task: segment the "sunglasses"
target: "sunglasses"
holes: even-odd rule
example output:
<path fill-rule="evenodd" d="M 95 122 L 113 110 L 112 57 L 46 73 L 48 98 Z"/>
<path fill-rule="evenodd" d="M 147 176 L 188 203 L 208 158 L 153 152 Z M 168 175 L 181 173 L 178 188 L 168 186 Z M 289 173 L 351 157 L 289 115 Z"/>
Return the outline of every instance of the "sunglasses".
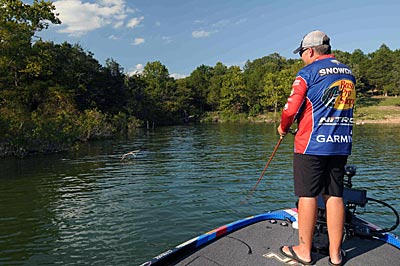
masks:
<path fill-rule="evenodd" d="M 299 53 L 300 57 L 302 57 L 302 54 L 309 48 L 304 48 L 300 50 Z"/>

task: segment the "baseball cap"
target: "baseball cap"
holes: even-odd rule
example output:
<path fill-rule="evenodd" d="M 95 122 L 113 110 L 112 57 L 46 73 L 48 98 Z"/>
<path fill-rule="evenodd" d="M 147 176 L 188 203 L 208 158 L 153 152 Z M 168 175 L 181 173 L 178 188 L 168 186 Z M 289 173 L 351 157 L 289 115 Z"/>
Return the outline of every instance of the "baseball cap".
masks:
<path fill-rule="evenodd" d="M 300 44 L 300 48 L 299 46 L 293 53 L 296 54 L 302 50 L 304 48 L 308 48 L 317 46 L 325 44 L 328 45 L 330 45 L 330 39 L 324 32 L 317 30 L 310 32 L 304 36 Z"/>

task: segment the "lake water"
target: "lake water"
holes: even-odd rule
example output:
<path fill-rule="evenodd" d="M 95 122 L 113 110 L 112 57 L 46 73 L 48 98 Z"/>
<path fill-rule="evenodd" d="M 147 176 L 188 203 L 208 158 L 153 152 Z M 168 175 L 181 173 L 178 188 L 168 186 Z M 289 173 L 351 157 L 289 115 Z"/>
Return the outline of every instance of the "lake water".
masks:
<path fill-rule="evenodd" d="M 293 207 L 296 200 L 293 194 L 292 173 L 293 136 L 289 135 L 285 138 L 268 169 L 264 178 L 246 204 L 241 204 L 257 180 L 279 138 L 276 134 L 276 125 L 266 124 L 214 124 L 204 125 L 168 127 L 137 131 L 135 136 L 113 140 L 93 142 L 83 145 L 80 150 L 50 155 L 38 155 L 22 159 L 0 158 L 0 265 L 137 265 L 180 243 L 224 224 L 249 216 L 276 209 Z M 357 174 L 353 179 L 354 188 L 368 189 L 368 196 L 386 201 L 399 210 L 400 174 L 400 125 L 356 125 L 354 131 L 353 153 L 348 162 L 357 166 Z M 396 221 L 388 209 L 381 209 L 376 203 L 364 209 L 360 209 L 365 217 L 380 225 L 389 227 Z M 121 161 L 122 154 L 140 149 L 136 157 Z M 400 235 L 400 230 L 396 229 L 395 233 Z"/>

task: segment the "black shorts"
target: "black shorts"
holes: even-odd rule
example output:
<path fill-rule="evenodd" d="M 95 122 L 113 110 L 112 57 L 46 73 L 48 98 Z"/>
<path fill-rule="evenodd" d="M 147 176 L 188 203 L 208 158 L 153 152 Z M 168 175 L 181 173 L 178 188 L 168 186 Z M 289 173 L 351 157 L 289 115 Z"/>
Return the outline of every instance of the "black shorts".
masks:
<path fill-rule="evenodd" d="M 295 195 L 299 197 L 315 197 L 320 194 L 341 197 L 343 196 L 343 180 L 345 172 L 345 166 L 347 162 L 347 155 L 338 155 L 328 156 L 312 155 L 298 154 L 295 152 L 293 162 Z"/>

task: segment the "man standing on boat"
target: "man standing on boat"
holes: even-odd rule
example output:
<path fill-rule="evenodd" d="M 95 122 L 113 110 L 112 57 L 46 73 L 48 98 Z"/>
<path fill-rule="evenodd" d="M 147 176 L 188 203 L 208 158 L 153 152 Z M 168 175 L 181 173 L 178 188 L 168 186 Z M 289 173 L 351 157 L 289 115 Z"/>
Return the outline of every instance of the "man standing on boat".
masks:
<path fill-rule="evenodd" d="M 355 78 L 349 68 L 337 60 L 331 53 L 330 39 L 326 34 L 320 31 L 312 31 L 304 36 L 299 47 L 294 52 L 299 54 L 305 65 L 299 72 L 292 86 L 292 91 L 282 113 L 281 122 L 278 128 L 279 135 L 283 136 L 288 132 L 293 122 L 297 119 L 298 127 L 294 142 L 294 156 L 293 163 L 295 195 L 299 197 L 298 208 L 299 244 L 295 246 L 283 246 L 280 250 L 283 255 L 306 265 L 312 264 L 311 252 L 314 229 L 317 217 L 317 201 L 318 195 L 322 194 L 325 200 L 329 241 L 330 265 L 342 265 L 344 256 L 341 251 L 345 214 L 343 199 L 343 187 L 344 167 L 351 152 L 352 141 L 353 109 L 356 95 L 355 86 Z"/>

